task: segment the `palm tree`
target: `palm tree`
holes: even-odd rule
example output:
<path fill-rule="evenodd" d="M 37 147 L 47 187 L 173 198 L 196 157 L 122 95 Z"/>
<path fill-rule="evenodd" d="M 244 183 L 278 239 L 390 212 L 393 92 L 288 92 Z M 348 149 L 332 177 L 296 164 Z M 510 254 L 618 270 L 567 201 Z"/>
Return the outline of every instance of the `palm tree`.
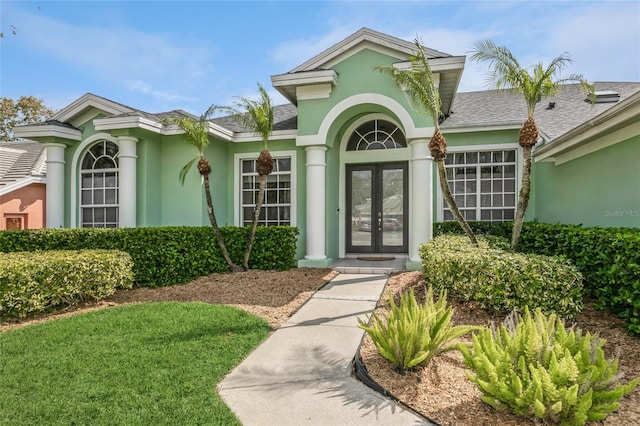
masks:
<path fill-rule="evenodd" d="M 440 184 L 445 200 L 454 217 L 469 238 L 472 244 L 477 245 L 477 240 L 472 230 L 462 215 L 451 192 L 447 179 L 444 161 L 446 157 L 446 141 L 439 127 L 439 120 L 443 115 L 441 109 L 441 100 L 439 92 L 434 83 L 433 76 L 425 52 L 420 40 L 416 38 L 414 42 L 416 47 L 415 54 L 408 56 L 413 65 L 411 69 L 401 69 L 391 66 L 375 67 L 378 71 L 390 75 L 398 86 L 403 89 L 415 109 L 428 114 L 432 119 L 435 130 L 429 144 L 431 155 L 437 165 Z"/>
<path fill-rule="evenodd" d="M 273 160 L 268 149 L 268 140 L 272 132 L 274 123 L 273 110 L 270 98 L 266 91 L 259 82 L 258 87 L 260 94 L 260 100 L 253 100 L 242 97 L 238 98 L 235 102 L 235 107 L 216 107 L 217 110 L 231 113 L 231 116 L 240 124 L 244 127 L 260 135 L 263 145 L 263 149 L 260 153 L 256 161 L 256 170 L 259 176 L 259 186 L 258 197 L 256 201 L 252 223 L 248 237 L 242 267 L 248 271 L 248 263 L 254 241 L 259 218 L 264 199 L 267 177 L 271 174 L 273 167 Z"/>
<path fill-rule="evenodd" d="M 561 86 L 569 82 L 576 83 L 593 98 L 594 87 L 579 74 L 572 74 L 565 78 L 556 78 L 563 68 L 573 62 L 567 52 L 553 59 L 546 68 L 539 62 L 529 69 L 522 67 L 515 57 L 506 47 L 496 45 L 492 40 L 482 40 L 474 43 L 474 52 L 471 59 L 477 62 L 485 62 L 489 64 L 490 73 L 487 79 L 490 86 L 498 90 L 509 90 L 522 95 L 525 100 L 527 108 L 527 118 L 520 129 L 519 144 L 523 149 L 523 171 L 521 184 L 513 227 L 511 246 L 511 250 L 516 250 L 519 244 L 525 214 L 530 197 L 532 150 L 538 140 L 539 132 L 534 119 L 534 113 L 536 105 L 543 98 L 557 93 Z"/>
<path fill-rule="evenodd" d="M 191 117 L 184 116 L 171 118 L 167 121 L 176 125 L 184 132 L 186 141 L 197 149 L 198 153 L 194 158 L 184 165 L 179 174 L 179 181 L 183 186 L 187 174 L 193 165 L 197 160 L 197 167 L 203 181 L 207 205 L 207 211 L 214 233 L 218 246 L 231 272 L 237 272 L 242 269 L 232 261 L 229 255 L 217 222 L 214 210 L 213 201 L 210 189 L 209 176 L 211 172 L 211 166 L 204 152 L 209 143 L 208 128 L 208 121 L 215 111 L 215 107 L 211 107 L 197 120 Z"/>

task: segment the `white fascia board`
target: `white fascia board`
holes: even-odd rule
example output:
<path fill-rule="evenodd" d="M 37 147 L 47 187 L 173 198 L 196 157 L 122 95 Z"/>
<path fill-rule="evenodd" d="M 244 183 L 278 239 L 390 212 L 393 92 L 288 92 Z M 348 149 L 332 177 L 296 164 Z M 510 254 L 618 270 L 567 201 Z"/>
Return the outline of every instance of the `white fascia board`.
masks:
<path fill-rule="evenodd" d="M 18 137 L 27 139 L 49 137 L 55 137 L 72 140 L 79 141 L 82 139 L 82 134 L 80 130 L 54 125 L 36 125 L 32 126 L 27 126 L 14 128 L 14 134 Z"/>
<path fill-rule="evenodd" d="M 549 161 L 550 157 L 557 157 L 566 153 L 566 152 L 604 136 L 626 126 L 630 126 L 637 129 L 636 125 L 640 122 L 640 91 L 599 115 L 562 135 L 546 145 L 534 150 L 533 155 L 536 159 Z"/>
<path fill-rule="evenodd" d="M 269 141 L 282 140 L 295 140 L 297 137 L 297 130 L 285 130 L 273 131 L 270 137 L 269 136 Z M 261 142 L 261 137 L 259 134 L 250 132 L 246 132 L 242 133 L 238 133 L 232 138 L 232 142 L 238 143 L 255 142 Z"/>
<path fill-rule="evenodd" d="M 160 121 L 141 116 L 130 116 L 126 117 L 103 118 L 94 120 L 94 126 L 97 131 L 108 131 L 112 130 L 138 128 L 162 135 L 177 135 L 185 133 L 177 126 L 171 124 L 168 128 Z M 209 123 L 208 133 L 225 140 L 230 141 L 234 133 L 213 123 Z"/>
<path fill-rule="evenodd" d="M 389 47 L 397 51 L 401 51 L 405 54 L 409 54 L 413 52 L 413 44 L 409 42 L 364 28 L 363 28 L 345 39 L 334 45 L 295 68 L 290 72 L 296 72 L 316 69 L 324 65 L 338 56 L 348 51 L 358 44 L 366 40 L 375 44 Z"/>
<path fill-rule="evenodd" d="M 88 93 L 87 93 L 72 103 L 55 114 L 52 118 L 61 122 L 68 122 L 77 115 L 81 113 L 86 109 L 90 107 L 94 107 L 111 115 L 115 115 L 133 112 L 133 110 L 122 105 L 101 97 Z"/>
<path fill-rule="evenodd" d="M 506 122 L 504 123 L 498 123 L 489 125 L 473 124 L 456 126 L 448 127 L 440 127 L 442 133 L 447 134 L 461 133 L 484 132 L 488 131 L 511 130 L 517 130 L 521 128 L 522 124 L 518 122 Z"/>
<path fill-rule="evenodd" d="M 0 189 L 0 195 L 5 195 L 24 187 L 34 183 L 41 183 L 46 184 L 46 176 L 28 176 L 28 177 L 12 183 L 1 188 Z"/>
<path fill-rule="evenodd" d="M 447 71 L 456 70 L 460 70 L 464 69 L 466 58 L 465 56 L 447 56 L 449 57 L 432 58 L 428 58 L 429 67 L 433 73 Z M 393 67 L 401 70 L 406 70 L 410 69 L 414 66 L 411 61 L 405 61 L 401 62 L 395 63 L 394 62 Z"/>
<path fill-rule="evenodd" d="M 285 86 L 291 86 L 310 85 L 324 83 L 331 83 L 334 87 L 337 83 L 337 74 L 334 70 L 331 69 L 325 70 L 312 71 L 301 73 L 271 75 L 272 84 L 275 88 Z"/>
<path fill-rule="evenodd" d="M 162 133 L 163 128 L 162 123 L 142 116 L 129 116 L 125 117 L 110 117 L 92 120 L 96 131 L 105 131 L 122 129 L 139 128 L 151 131 L 157 133 Z"/>

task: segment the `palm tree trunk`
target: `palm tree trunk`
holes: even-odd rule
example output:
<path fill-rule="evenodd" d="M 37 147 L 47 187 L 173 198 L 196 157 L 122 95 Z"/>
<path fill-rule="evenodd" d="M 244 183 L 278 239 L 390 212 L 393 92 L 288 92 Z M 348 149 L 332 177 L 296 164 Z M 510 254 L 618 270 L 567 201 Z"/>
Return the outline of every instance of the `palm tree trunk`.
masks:
<path fill-rule="evenodd" d="M 266 185 L 267 175 L 259 175 L 259 186 L 258 197 L 254 211 L 253 219 L 249 235 L 248 236 L 246 247 L 244 255 L 243 265 L 242 265 L 245 270 L 248 270 L 249 268 L 248 264 L 254 241 L 258 222 L 260 213 L 264 199 Z"/>
<path fill-rule="evenodd" d="M 531 157 L 532 151 L 532 146 L 523 146 L 523 170 L 521 186 L 513 227 L 511 246 L 511 250 L 514 251 L 518 248 L 524 219 L 530 196 L 531 180 L 531 173 L 532 161 Z"/>
<path fill-rule="evenodd" d="M 238 272 L 242 269 L 232 261 L 226 249 L 225 243 L 217 223 L 213 207 L 213 202 L 210 190 L 209 178 L 207 174 L 203 175 L 204 181 L 208 215 L 211 223 L 218 246 L 229 268 L 229 272 Z"/>
<path fill-rule="evenodd" d="M 451 192 L 446 175 L 444 160 L 436 161 L 439 174 L 439 179 L 444 198 L 450 211 L 451 211 L 456 220 L 470 240 L 473 245 L 477 246 L 478 243 L 474 233 L 460 212 Z"/>

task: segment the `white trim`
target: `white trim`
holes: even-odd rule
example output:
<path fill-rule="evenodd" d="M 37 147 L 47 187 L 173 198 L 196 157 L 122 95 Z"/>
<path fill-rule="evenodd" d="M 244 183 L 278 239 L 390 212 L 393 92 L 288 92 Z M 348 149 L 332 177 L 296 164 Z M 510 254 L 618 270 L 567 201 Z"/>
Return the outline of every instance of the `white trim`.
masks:
<path fill-rule="evenodd" d="M 341 114 L 352 107 L 364 104 L 370 104 L 379 105 L 388 109 L 400 120 L 400 126 L 404 131 L 406 139 L 429 138 L 434 134 L 434 127 L 416 128 L 412 118 L 408 111 L 398 102 L 390 97 L 374 93 L 363 93 L 348 97 L 337 104 L 326 114 L 316 135 L 300 135 L 296 137 L 296 146 L 326 145 L 327 136 L 330 129 L 333 124 Z"/>
<path fill-rule="evenodd" d="M 408 161 L 408 167 L 406 179 L 409 179 L 409 191 L 411 191 L 411 176 L 412 171 L 410 142 L 407 140 L 408 147 L 383 150 L 361 151 L 347 151 L 348 140 L 355 129 L 366 122 L 373 120 L 384 120 L 392 123 L 397 126 L 403 131 L 402 126 L 393 118 L 385 114 L 379 113 L 372 113 L 360 117 L 347 127 L 340 141 L 339 152 L 339 171 L 338 228 L 339 236 L 338 243 L 339 257 L 343 259 L 346 255 L 346 214 L 347 210 L 346 205 L 346 164 L 371 163 L 397 162 Z M 411 229 L 409 232 L 411 236 Z"/>
<path fill-rule="evenodd" d="M 400 58 L 407 55 L 414 53 L 415 49 L 414 43 L 366 28 L 363 28 L 334 45 L 295 68 L 291 72 L 307 71 L 329 66 L 327 65 L 338 60 L 345 55 L 353 54 L 353 49 L 359 44 L 366 41 L 369 47 L 377 45 L 379 49 L 383 49 L 387 52 L 392 52 L 392 56 Z M 425 48 L 425 53 L 429 56 L 446 56 L 447 54 L 429 48 Z"/>
<path fill-rule="evenodd" d="M 119 147 L 117 138 L 107 133 L 96 133 L 86 139 L 77 146 L 72 158 L 70 173 L 70 228 L 76 228 L 79 226 L 78 219 L 80 215 L 80 204 L 78 201 L 79 188 L 77 187 L 80 174 L 80 170 L 78 166 L 80 159 L 84 154 L 89 146 L 94 143 L 101 140 L 106 140 L 115 144 Z"/>
<path fill-rule="evenodd" d="M 242 226 L 240 218 L 241 197 L 241 172 L 240 165 L 242 160 L 251 159 L 255 159 L 259 156 L 259 152 L 251 152 L 247 153 L 238 153 L 234 154 L 234 171 L 233 177 L 234 181 L 233 190 L 234 226 Z M 271 155 L 274 159 L 285 157 L 291 157 L 291 203 L 290 212 L 291 218 L 290 222 L 292 226 L 297 226 L 297 151 L 293 150 L 288 150 L 284 151 L 270 151 Z"/>
<path fill-rule="evenodd" d="M 440 129 L 444 135 L 450 134 L 461 133 L 471 133 L 492 131 L 511 130 L 519 130 L 522 126 L 522 122 L 507 122 L 503 123 L 498 123 L 489 125 L 475 124 L 463 125 L 447 127 L 448 126 L 441 126 Z"/>
<path fill-rule="evenodd" d="M 47 137 L 54 137 L 78 141 L 80 141 L 82 137 L 82 132 L 79 130 L 57 125 L 47 124 L 36 124 L 38 125 L 24 126 L 19 126 L 14 129 L 14 133 L 16 137 L 29 139 Z"/>
<path fill-rule="evenodd" d="M 522 179 L 522 149 L 517 142 L 514 143 L 489 144 L 479 145 L 451 146 L 447 146 L 447 153 L 466 152 L 477 152 L 497 150 L 509 150 L 516 149 L 516 169 L 515 184 L 516 206 Z M 443 221 L 443 215 L 444 207 L 442 199 L 443 197 L 442 190 L 439 181 L 439 176 L 436 174 L 434 185 L 437 187 L 436 192 L 436 221 L 441 222 Z"/>
<path fill-rule="evenodd" d="M 640 122 L 636 122 L 624 128 L 616 130 L 599 139 L 587 144 L 581 145 L 571 150 L 560 153 L 554 157 L 545 156 L 544 159 L 536 159 L 542 162 L 553 161 L 557 165 L 565 163 L 624 141 L 640 134 Z"/>
<path fill-rule="evenodd" d="M 68 122 L 78 115 L 82 113 L 87 109 L 92 107 L 109 114 L 114 115 L 133 112 L 134 110 L 125 106 L 90 93 L 87 93 L 66 107 L 56 113 L 52 118 L 61 122 Z"/>
<path fill-rule="evenodd" d="M 0 187 L 0 196 L 8 194 L 14 191 L 34 183 L 39 183 L 46 184 L 46 176 L 29 176 L 2 187 Z"/>
<path fill-rule="evenodd" d="M 277 89 L 280 87 L 304 85 L 312 85 L 322 83 L 329 83 L 334 86 L 337 84 L 338 75 L 332 68 L 327 70 L 322 70 L 310 71 L 303 73 L 289 73 L 276 75 L 272 75 L 271 78 L 273 87 Z"/>
<path fill-rule="evenodd" d="M 232 142 L 237 143 L 260 142 L 262 139 L 262 137 L 256 133 L 250 132 L 244 132 L 242 133 L 236 133 L 234 137 L 229 140 Z M 295 140 L 297 136 L 297 130 L 285 130 L 273 131 L 269 137 L 269 141 L 284 140 Z"/>
<path fill-rule="evenodd" d="M 332 90 L 332 85 L 328 83 L 324 83 L 320 84 L 303 86 L 296 87 L 296 96 L 297 100 L 305 100 L 322 99 L 329 98 Z"/>

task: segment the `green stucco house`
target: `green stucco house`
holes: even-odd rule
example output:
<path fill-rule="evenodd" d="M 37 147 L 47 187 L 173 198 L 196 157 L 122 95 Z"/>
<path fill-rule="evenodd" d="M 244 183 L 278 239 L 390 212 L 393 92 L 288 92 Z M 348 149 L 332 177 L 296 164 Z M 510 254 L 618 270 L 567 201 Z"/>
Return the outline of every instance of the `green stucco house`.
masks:
<path fill-rule="evenodd" d="M 429 155 L 428 142 L 434 131 L 431 119 L 414 111 L 401 91 L 389 77 L 374 70 L 377 65 L 408 67 L 414 43 L 364 28 L 287 73 L 272 76 L 272 85 L 291 103 L 275 107 L 276 124 L 268 146 L 274 158 L 274 170 L 269 179 L 261 223 L 265 225 L 294 225 L 300 229 L 299 266 L 328 266 L 335 259 L 363 253 L 393 253 L 407 258 L 407 267 L 414 270 L 419 264 L 418 246 L 432 237 L 432 222 L 452 219 L 440 195 L 435 165 Z M 175 126 L 165 124 L 162 119 L 187 112 L 175 111 L 152 114 L 88 93 L 66 107 L 47 122 L 17 129 L 15 135 L 44 143 L 47 149 L 47 227 L 132 227 L 209 224 L 199 175 L 192 171 L 183 187 L 178 182 L 179 169 L 196 154 Z M 576 86 L 568 86 L 555 97 L 541 100 L 535 116 L 543 138 L 534 151 L 533 191 L 526 219 L 552 223 L 567 223 L 613 227 L 640 227 L 640 83 L 597 82 L 598 101 L 592 106 Z M 426 48 L 446 118 L 440 125 L 448 142 L 447 172 L 455 198 L 467 219 L 498 222 L 513 220 L 521 172 L 518 131 L 527 114 L 524 101 L 512 93 L 491 91 L 456 93 L 466 58 Z M 250 222 L 257 189 L 255 161 L 261 148 L 260 139 L 227 117 L 212 119 L 209 128 L 211 143 L 206 154 L 212 164 L 212 190 L 219 224 L 242 225 Z"/>

